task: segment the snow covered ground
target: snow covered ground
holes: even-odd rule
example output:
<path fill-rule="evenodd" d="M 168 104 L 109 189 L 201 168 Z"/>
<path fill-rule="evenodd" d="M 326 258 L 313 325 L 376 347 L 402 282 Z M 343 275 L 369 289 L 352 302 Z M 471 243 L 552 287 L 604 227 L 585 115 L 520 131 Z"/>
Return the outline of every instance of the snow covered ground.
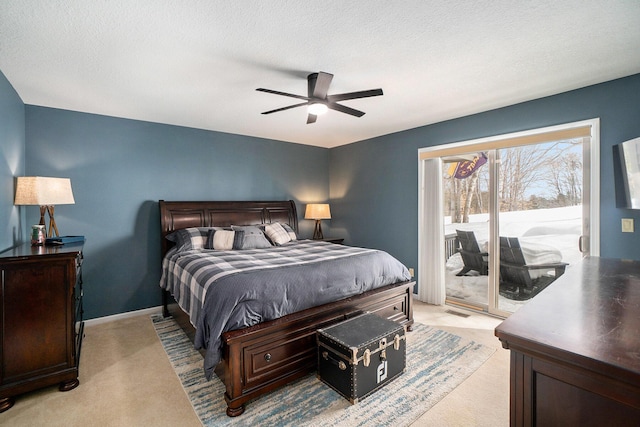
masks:
<path fill-rule="evenodd" d="M 582 258 L 578 245 L 578 241 L 581 234 L 582 221 L 581 217 L 582 206 L 500 213 L 500 236 L 518 237 L 527 263 L 532 264 L 562 261 L 568 263 L 567 270 Z M 446 261 L 446 281 L 447 295 L 469 302 L 487 304 L 487 276 L 455 276 L 464 267 L 460 254 L 456 253 Z M 473 231 L 482 251 L 486 251 L 489 231 L 488 214 L 471 215 L 469 223 L 452 224 L 445 217 L 445 236 L 454 236 L 456 229 Z M 515 301 L 500 296 L 498 309 L 514 312 L 527 301 Z"/>

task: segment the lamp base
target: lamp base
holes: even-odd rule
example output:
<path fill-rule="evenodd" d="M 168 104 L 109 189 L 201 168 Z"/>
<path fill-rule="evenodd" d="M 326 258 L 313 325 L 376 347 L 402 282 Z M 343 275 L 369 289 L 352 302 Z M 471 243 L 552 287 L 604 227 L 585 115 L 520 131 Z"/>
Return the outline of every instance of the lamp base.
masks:
<path fill-rule="evenodd" d="M 58 237 L 59 233 L 55 222 L 54 215 L 54 206 L 52 205 L 48 205 L 47 208 L 50 220 L 49 225 L 49 231 L 48 229 L 47 237 L 53 237 L 53 233 L 55 232 L 55 236 Z"/>
<path fill-rule="evenodd" d="M 314 240 L 321 240 L 324 238 L 323 235 L 321 225 L 321 220 L 315 220 L 315 227 L 313 237 Z"/>
<path fill-rule="evenodd" d="M 56 237 L 60 236 L 56 225 L 54 215 L 55 209 L 54 205 L 40 205 L 40 220 L 39 225 L 45 225 L 45 235 L 49 238 L 54 237 L 54 232 Z M 48 213 L 49 219 L 49 225 L 50 226 L 46 227 L 45 220 L 45 213 Z"/>

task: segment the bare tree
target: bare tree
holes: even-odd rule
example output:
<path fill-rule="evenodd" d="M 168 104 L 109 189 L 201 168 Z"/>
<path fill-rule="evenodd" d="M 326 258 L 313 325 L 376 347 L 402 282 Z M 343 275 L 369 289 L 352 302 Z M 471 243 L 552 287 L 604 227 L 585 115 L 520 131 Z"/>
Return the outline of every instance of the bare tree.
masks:
<path fill-rule="evenodd" d="M 566 152 L 573 148 L 574 141 L 559 141 L 554 143 L 515 147 L 501 150 L 500 177 L 499 194 L 501 202 L 500 211 L 507 211 L 523 210 L 531 208 L 529 200 L 526 196 L 528 190 L 536 183 L 549 183 L 549 196 L 557 199 L 560 194 L 564 196 L 570 195 L 571 203 L 581 196 L 580 181 L 580 172 L 575 173 L 579 168 L 581 172 L 581 162 L 578 154 Z M 571 172 L 566 171 L 571 163 Z M 551 178 L 555 175 L 557 179 Z"/>
<path fill-rule="evenodd" d="M 554 189 L 554 198 L 558 201 L 560 206 L 572 206 L 580 204 L 582 200 L 582 162 L 578 154 L 572 152 L 554 160 L 551 165 L 547 179 L 548 184 Z"/>
<path fill-rule="evenodd" d="M 470 176 L 464 180 L 466 185 L 465 192 L 465 202 L 463 206 L 462 217 L 462 222 L 467 223 L 469 222 L 469 215 L 472 208 L 474 197 L 477 193 L 478 175 L 478 171 L 476 171 Z"/>
<path fill-rule="evenodd" d="M 445 193 L 449 198 L 445 200 L 446 208 L 445 216 L 447 213 L 451 218 L 452 223 L 464 223 L 469 222 L 469 215 L 480 212 L 479 207 L 482 203 L 478 184 L 478 174 L 482 167 L 463 179 L 459 179 L 447 173 L 444 179 Z"/>

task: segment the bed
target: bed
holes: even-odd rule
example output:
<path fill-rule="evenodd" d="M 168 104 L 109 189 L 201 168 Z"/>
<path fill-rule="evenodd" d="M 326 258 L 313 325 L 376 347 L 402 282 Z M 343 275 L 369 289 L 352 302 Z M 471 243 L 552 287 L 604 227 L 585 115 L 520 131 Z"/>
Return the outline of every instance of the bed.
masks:
<path fill-rule="evenodd" d="M 219 356 L 210 356 L 211 350 L 203 351 L 206 372 L 207 359 L 215 361 L 215 372 L 225 385 L 224 397 L 227 404 L 227 416 L 237 416 L 242 414 L 248 401 L 314 371 L 317 363 L 315 333 L 318 328 L 325 327 L 366 311 L 373 312 L 404 325 L 409 329 L 413 323 L 412 294 L 415 283 L 406 276 L 390 284 L 379 283 L 372 288 L 368 286 L 360 292 L 298 310 L 294 303 L 289 309 L 294 311 L 273 319 L 258 316 L 257 323 L 224 330 L 212 337 L 207 335 L 215 328 L 208 323 L 212 318 L 225 316 L 208 314 L 203 303 L 201 316 L 204 320 L 200 324 L 189 316 L 192 309 L 182 310 L 176 300 L 184 306 L 184 296 L 176 290 L 174 295 L 163 289 L 163 315 L 173 317 L 195 343 L 208 343 L 220 339 Z M 219 227 L 267 225 L 277 223 L 295 233 L 299 230 L 296 207 L 294 201 L 204 201 L 188 202 L 159 200 L 163 267 L 169 263 L 168 258 L 175 257 L 175 243 L 170 240 L 178 230 Z M 299 241 L 281 245 L 272 252 L 289 250 L 288 245 L 315 251 L 322 245 L 336 255 L 338 263 L 350 255 L 341 255 L 344 251 L 359 250 L 318 241 Z M 215 284 L 215 290 L 223 283 L 231 288 L 240 287 L 241 274 L 230 274 Z M 257 270 L 261 276 L 274 278 L 279 274 L 269 270 Z M 257 249 L 250 251 L 237 251 L 245 255 L 270 250 Z M 213 291 L 208 291 L 209 299 L 220 299 L 212 297 Z M 283 267 L 295 271 L 299 266 Z"/>

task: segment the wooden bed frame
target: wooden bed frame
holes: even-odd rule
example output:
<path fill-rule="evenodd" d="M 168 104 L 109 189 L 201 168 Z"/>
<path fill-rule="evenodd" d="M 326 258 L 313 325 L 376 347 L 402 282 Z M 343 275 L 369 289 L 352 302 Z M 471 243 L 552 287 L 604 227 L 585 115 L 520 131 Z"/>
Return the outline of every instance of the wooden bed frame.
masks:
<path fill-rule="evenodd" d="M 314 371 L 317 363 L 316 330 L 341 321 L 365 311 L 372 312 L 403 324 L 410 330 L 413 323 L 412 294 L 415 282 L 401 282 L 370 291 L 356 296 L 304 310 L 277 319 L 223 334 L 223 359 L 216 369 L 216 373 L 226 386 L 225 398 L 227 405 L 227 416 L 237 416 L 243 414 L 246 402 Z M 161 236 L 163 257 L 170 248 L 171 242 L 164 238 L 174 230 L 191 227 L 246 225 L 275 222 L 288 223 L 297 233 L 299 224 L 294 201 L 238 202 L 233 201 L 191 202 L 169 202 L 160 200 Z M 192 340 L 196 332 L 185 313 L 181 310 L 168 292 L 163 291 L 163 316 L 172 315 Z"/>

